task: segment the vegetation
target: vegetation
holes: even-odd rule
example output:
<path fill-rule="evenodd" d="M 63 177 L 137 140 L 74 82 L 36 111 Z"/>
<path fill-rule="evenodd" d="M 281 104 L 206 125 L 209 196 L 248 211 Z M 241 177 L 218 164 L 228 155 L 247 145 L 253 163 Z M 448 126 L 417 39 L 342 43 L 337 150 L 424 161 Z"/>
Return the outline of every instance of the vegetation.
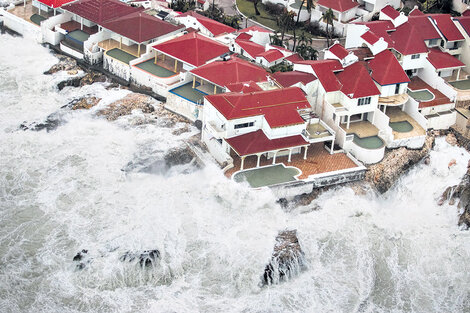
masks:
<path fill-rule="evenodd" d="M 196 4 L 195 0 L 172 0 L 170 4 L 170 8 L 176 11 L 182 12 L 186 12 L 192 10 L 194 10 L 196 6 Z"/>
<path fill-rule="evenodd" d="M 288 72 L 293 70 L 293 66 L 284 62 L 277 64 L 269 68 L 272 73 L 279 72 Z"/>
<path fill-rule="evenodd" d="M 307 3 L 307 8 L 306 8 L 309 13 L 311 12 L 312 7 L 314 7 L 314 5 L 313 0 L 302 0 L 301 4 L 299 8 L 299 11 L 297 15 L 297 19 L 295 25 L 299 25 L 299 21 L 302 9 L 303 9 L 305 2 Z M 296 35 L 296 31 L 297 27 L 294 27 L 293 32 L 293 45 L 292 50 L 296 51 L 295 50 L 297 38 Z"/>
<path fill-rule="evenodd" d="M 266 11 L 265 5 L 261 3 L 257 4 L 257 8 L 260 14 L 256 15 L 254 8 L 253 2 L 248 0 L 236 0 L 239 11 L 249 18 L 254 20 L 272 29 L 277 29 L 276 18 Z"/>
<path fill-rule="evenodd" d="M 202 12 L 202 16 L 203 15 L 217 21 L 225 24 L 234 28 L 238 29 L 240 28 L 240 24 L 242 20 L 242 16 L 240 15 L 233 15 L 235 16 L 226 15 L 220 7 L 216 4 L 211 4 L 207 10 Z"/>
<path fill-rule="evenodd" d="M 306 36 L 303 32 L 299 37 L 299 45 L 296 47 L 295 52 L 296 52 L 305 60 L 316 60 L 318 57 L 318 51 L 311 46 L 312 42 L 311 38 Z"/>
<path fill-rule="evenodd" d="M 330 24 L 333 28 L 334 14 L 330 7 L 328 10 L 323 13 L 322 19 L 326 24 L 326 31 L 327 37 L 326 35 L 327 43 L 327 47 L 330 47 L 330 33 L 329 26 Z"/>

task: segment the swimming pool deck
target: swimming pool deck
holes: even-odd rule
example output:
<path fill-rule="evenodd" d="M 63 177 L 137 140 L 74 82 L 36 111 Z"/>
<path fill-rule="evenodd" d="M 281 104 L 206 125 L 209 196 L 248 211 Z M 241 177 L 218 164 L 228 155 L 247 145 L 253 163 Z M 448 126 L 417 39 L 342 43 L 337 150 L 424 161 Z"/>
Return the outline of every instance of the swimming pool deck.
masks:
<path fill-rule="evenodd" d="M 14 9 L 7 11 L 25 20 L 26 21 L 39 27 L 39 26 L 30 19 L 32 15 L 36 14 L 40 14 L 38 8 L 32 6 L 32 2 L 27 2 L 25 7 L 23 4 L 22 4 L 15 6 Z M 42 10 L 40 15 L 44 17 L 45 18 L 47 18 L 53 15 L 53 13 L 48 13 Z"/>
<path fill-rule="evenodd" d="M 83 24 L 83 28 L 80 23 L 77 22 L 72 20 L 59 25 L 59 27 L 67 31 L 67 32 L 71 32 L 75 30 L 81 30 L 89 34 L 90 35 L 94 34 L 98 32 L 98 26 L 88 27 L 84 25 Z"/>
<path fill-rule="evenodd" d="M 408 88 L 413 91 L 425 89 L 427 89 L 434 94 L 435 98 L 433 100 L 419 103 L 419 108 L 424 108 L 429 107 L 446 104 L 452 103 L 452 101 L 438 90 L 433 88 L 426 83 L 418 77 L 416 76 L 415 76 L 411 78 L 411 82 L 408 84 Z"/>
<path fill-rule="evenodd" d="M 118 60 L 124 63 L 129 64 L 129 62 L 137 58 L 135 55 L 130 54 L 123 50 L 116 48 L 115 48 L 106 52 L 106 54 L 110 57 Z"/>
<path fill-rule="evenodd" d="M 177 95 L 187 100 L 197 104 L 198 103 L 203 103 L 204 99 L 204 97 L 206 94 L 200 91 L 196 88 L 192 88 L 192 82 L 191 82 L 189 83 L 188 83 L 173 89 L 169 91 L 169 92 Z"/>
<path fill-rule="evenodd" d="M 103 49 L 107 51 L 117 48 L 124 51 L 129 54 L 136 56 L 134 57 L 139 57 L 143 54 L 145 53 L 145 46 L 141 46 L 140 56 L 138 53 L 138 45 L 134 45 L 130 46 L 124 44 L 120 45 L 120 42 L 117 41 L 112 39 L 108 39 L 98 43 L 98 46 Z"/>
<path fill-rule="evenodd" d="M 358 166 L 344 153 L 339 153 L 331 154 L 323 147 L 323 143 L 317 143 L 309 146 L 307 155 L 307 159 L 303 160 L 303 149 L 301 154 L 293 154 L 290 162 L 288 162 L 288 156 L 280 156 L 276 157 L 276 164 L 282 163 L 286 166 L 292 166 L 297 168 L 303 172 L 298 177 L 298 179 L 305 179 L 312 175 L 330 172 L 347 169 L 357 168 Z M 234 168 L 232 168 L 225 173 L 226 177 L 231 177 L 232 174 L 240 170 L 241 159 L 237 155 L 232 155 L 234 162 Z M 248 156 L 244 162 L 244 169 L 256 168 L 257 156 Z M 260 161 L 260 166 L 265 166 L 272 165 L 272 159 L 268 159 L 263 155 Z"/>
<path fill-rule="evenodd" d="M 397 107 L 391 107 L 387 108 L 386 115 L 390 118 L 390 122 L 395 122 L 408 121 L 414 128 L 409 132 L 398 132 L 393 129 L 393 135 L 395 140 L 409 138 L 417 136 L 421 136 L 426 135 L 426 131 L 410 116 L 399 108 Z"/>
<path fill-rule="evenodd" d="M 346 129 L 347 124 L 342 124 L 340 125 L 341 127 L 347 134 L 351 134 L 355 133 L 357 135 L 362 138 L 367 137 L 373 136 L 377 136 L 379 132 L 378 128 L 368 121 L 361 121 L 357 122 L 351 122 L 350 125 L 349 129 Z"/>
<path fill-rule="evenodd" d="M 139 68 L 145 71 L 158 77 L 167 78 L 178 74 L 166 68 L 154 63 L 155 62 L 154 58 L 150 59 L 134 65 L 134 66 Z"/>

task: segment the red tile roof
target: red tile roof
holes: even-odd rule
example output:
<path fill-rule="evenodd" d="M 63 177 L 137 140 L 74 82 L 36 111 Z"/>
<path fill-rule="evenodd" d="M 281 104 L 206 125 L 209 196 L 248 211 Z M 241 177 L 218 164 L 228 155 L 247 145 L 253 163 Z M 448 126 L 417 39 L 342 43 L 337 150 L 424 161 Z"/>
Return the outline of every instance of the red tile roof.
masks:
<path fill-rule="evenodd" d="M 177 16 L 176 18 L 184 17 L 187 16 L 191 16 L 197 19 L 199 23 L 200 23 L 207 29 L 215 36 L 218 36 L 225 33 L 231 33 L 236 31 L 235 29 L 222 23 L 216 21 L 197 13 L 193 11 L 189 11 L 184 13 Z"/>
<path fill-rule="evenodd" d="M 362 35 L 361 34 L 361 38 L 365 40 L 368 43 L 372 45 L 379 41 L 379 37 L 378 37 L 373 33 L 370 31 L 368 31 Z"/>
<path fill-rule="evenodd" d="M 379 84 L 383 86 L 386 85 L 402 83 L 409 83 L 410 80 L 399 63 L 395 56 L 389 50 L 385 50 L 375 56 L 372 60 L 368 61 L 368 65 L 371 70 L 371 77 Z"/>
<path fill-rule="evenodd" d="M 470 16 L 470 9 L 466 9 L 462 14 L 462 16 Z"/>
<path fill-rule="evenodd" d="M 418 8 L 415 8 L 411 10 L 409 14 L 409 16 L 424 16 L 424 13 L 419 10 Z"/>
<path fill-rule="evenodd" d="M 452 20 L 451 16 L 448 14 L 432 14 L 427 16 L 429 16 L 429 17 L 435 24 L 444 37 L 449 41 L 453 41 L 464 40 L 464 38 Z"/>
<path fill-rule="evenodd" d="M 467 34 L 467 36 L 470 36 L 470 16 L 464 16 L 460 17 L 454 18 L 454 20 L 457 20 L 460 24 Z"/>
<path fill-rule="evenodd" d="M 252 35 L 250 35 L 246 33 L 242 33 L 236 37 L 238 38 L 236 39 L 243 40 L 248 40 L 252 38 Z"/>
<path fill-rule="evenodd" d="M 391 47 L 393 45 L 393 41 L 390 37 L 390 33 L 395 30 L 395 27 L 391 21 L 387 20 L 388 21 L 377 21 L 356 23 L 364 25 L 369 28 L 370 32 L 374 33 L 378 38 L 382 37 Z"/>
<path fill-rule="evenodd" d="M 409 16 L 408 19 L 408 23 L 415 27 L 418 31 L 419 35 L 422 40 L 437 39 L 441 38 L 439 34 L 435 28 L 432 23 L 427 17 L 428 16 L 421 15 L 417 15 L 419 16 Z"/>
<path fill-rule="evenodd" d="M 263 89 L 257 85 L 255 81 L 251 81 L 247 82 L 244 82 L 228 84 L 225 86 L 232 92 L 247 93 L 251 92 L 262 91 Z"/>
<path fill-rule="evenodd" d="M 263 32 L 272 33 L 271 31 L 259 26 L 255 25 L 256 26 L 253 26 L 239 30 L 240 33 L 244 33 L 250 31 L 256 31 Z"/>
<path fill-rule="evenodd" d="M 235 93 L 234 92 L 216 95 L 211 95 L 204 97 L 228 120 L 236 119 L 246 117 L 263 115 L 270 126 L 272 128 L 294 125 L 304 123 L 298 112 L 299 109 L 304 109 L 310 107 L 310 105 L 301 89 L 296 87 L 269 90 L 243 94 Z"/>
<path fill-rule="evenodd" d="M 37 0 L 40 2 L 52 8 L 58 8 L 70 2 L 75 1 L 76 0 Z"/>
<path fill-rule="evenodd" d="M 142 43 L 162 36 L 171 33 L 184 29 L 183 25 L 176 26 L 150 15 L 140 12 L 136 12 L 117 19 L 112 20 L 104 23 L 101 25 L 105 28 L 132 40 L 138 43 Z"/>
<path fill-rule="evenodd" d="M 256 43 L 252 42 L 248 40 L 244 40 L 236 39 L 235 42 L 247 53 L 254 58 L 261 53 L 263 53 L 265 51 L 265 47 Z"/>
<path fill-rule="evenodd" d="M 309 73 L 302 72 L 296 71 L 291 71 L 289 72 L 277 72 L 272 74 L 272 75 L 276 80 L 276 81 L 284 87 L 290 87 L 297 83 L 301 82 L 301 83 L 305 85 L 317 79 L 313 74 Z"/>
<path fill-rule="evenodd" d="M 332 53 L 341 60 L 345 58 L 349 53 L 341 44 L 337 43 L 336 43 L 330 47 L 329 50 Z"/>
<path fill-rule="evenodd" d="M 430 63 L 437 69 L 453 68 L 466 66 L 465 65 L 464 63 L 463 63 L 455 57 L 446 52 L 442 52 L 439 48 L 430 48 L 429 53 L 427 57 Z"/>
<path fill-rule="evenodd" d="M 105 22 L 114 19 L 128 15 L 132 13 L 138 12 L 143 10 L 145 8 L 141 7 L 137 8 L 129 6 L 118 0 L 80 0 L 63 6 L 62 9 L 66 10 L 92 22 L 100 25 Z"/>
<path fill-rule="evenodd" d="M 338 73 L 336 76 L 341 85 L 341 91 L 346 95 L 351 98 L 358 98 L 371 96 L 380 94 L 380 92 L 377 88 L 368 71 L 362 63 L 363 62 L 356 62 L 349 66 L 344 69 L 344 71 Z"/>
<path fill-rule="evenodd" d="M 226 46 L 208 38 L 198 33 L 190 33 L 156 45 L 153 48 L 174 58 L 197 67 L 202 65 L 209 61 L 229 51 L 227 46 Z"/>
<path fill-rule="evenodd" d="M 226 139 L 226 141 L 236 152 L 240 156 L 245 156 L 265 152 L 284 149 L 295 147 L 308 145 L 309 143 L 300 135 L 296 135 L 292 136 L 273 139 L 272 140 L 267 137 L 262 130 L 257 130 L 257 131 L 248 133 L 243 135 Z"/>
<path fill-rule="evenodd" d="M 280 59 L 284 58 L 284 57 L 283 53 L 276 49 L 271 49 L 257 55 L 258 57 L 262 57 L 264 58 L 270 63 Z"/>
<path fill-rule="evenodd" d="M 298 64 L 306 64 L 311 66 L 319 80 L 326 92 L 339 91 L 341 87 L 340 83 L 337 79 L 334 72 L 337 71 L 343 70 L 343 69 L 339 61 L 335 60 L 323 60 L 319 61 L 306 61 L 298 62 Z"/>
<path fill-rule="evenodd" d="M 428 51 L 427 47 L 422 38 L 417 28 L 412 26 L 410 23 L 405 23 L 399 26 L 395 32 L 392 32 L 390 36 L 393 41 L 393 48 L 397 51 L 404 55 L 410 55 L 414 54 L 425 53 Z"/>
<path fill-rule="evenodd" d="M 389 17 L 393 20 L 400 16 L 400 13 L 391 6 L 389 5 L 387 5 L 380 11 Z"/>
<path fill-rule="evenodd" d="M 268 73 L 262 68 L 249 62 L 237 58 L 233 58 L 227 61 L 215 61 L 192 70 L 191 73 L 195 75 L 211 82 L 219 86 L 224 87 L 229 84 L 253 81 L 258 82 L 267 80 Z"/>
<path fill-rule="evenodd" d="M 284 59 L 292 63 L 296 63 L 300 61 L 304 61 L 302 57 L 297 53 L 294 54 L 292 54 Z"/>
<path fill-rule="evenodd" d="M 344 12 L 356 7 L 359 6 L 359 3 L 355 1 L 351 0 L 318 0 L 317 4 L 327 8 L 331 8 L 333 10 L 340 12 Z"/>

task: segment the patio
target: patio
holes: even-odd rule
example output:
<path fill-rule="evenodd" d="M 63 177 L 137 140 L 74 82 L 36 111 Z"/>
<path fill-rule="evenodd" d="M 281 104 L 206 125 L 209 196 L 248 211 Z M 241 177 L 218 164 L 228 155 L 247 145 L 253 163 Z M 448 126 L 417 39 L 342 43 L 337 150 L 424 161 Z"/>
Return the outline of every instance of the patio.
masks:
<path fill-rule="evenodd" d="M 288 156 L 276 156 L 276 164 L 282 163 L 286 166 L 292 166 L 298 168 L 301 172 L 297 179 L 305 179 L 312 175 L 358 167 L 345 153 L 339 153 L 331 154 L 324 148 L 323 143 L 316 143 L 309 146 L 307 152 L 307 158 L 304 160 L 304 153 L 294 154 L 291 157 L 291 162 L 288 162 Z M 225 173 L 226 176 L 230 177 L 236 172 L 240 170 L 241 158 L 232 151 L 231 155 L 234 160 L 234 167 L 229 170 Z M 244 163 L 244 169 L 256 168 L 257 162 L 257 156 L 250 156 L 245 158 Z M 265 166 L 272 165 L 272 159 L 267 159 L 265 155 L 262 155 L 260 161 L 260 166 Z"/>
<path fill-rule="evenodd" d="M 317 123 L 308 124 L 307 127 L 307 131 L 309 139 L 317 139 L 332 136 L 332 134 L 322 125 L 319 122 Z"/>
<path fill-rule="evenodd" d="M 419 104 L 419 108 L 422 108 L 435 106 L 439 105 L 452 103 L 453 102 L 438 90 L 433 88 L 426 83 L 418 77 L 416 76 L 415 76 L 411 78 L 411 82 L 409 83 L 408 88 L 412 91 L 416 91 L 426 89 L 431 92 L 434 96 L 434 99 L 430 100 L 431 101 L 421 102 Z"/>
<path fill-rule="evenodd" d="M 106 52 L 106 56 L 107 55 L 124 63 L 129 64 L 129 62 L 137 58 L 137 57 L 126 52 L 120 49 L 116 48 L 115 48 Z"/>
<path fill-rule="evenodd" d="M 238 172 L 233 175 L 233 179 L 237 182 L 247 181 L 252 188 L 258 188 L 268 186 L 276 185 L 289 182 L 296 181 L 296 176 L 300 174 L 300 170 L 296 168 L 292 167 L 286 167 L 282 163 L 278 164 L 254 169 L 245 170 Z"/>
<path fill-rule="evenodd" d="M 206 94 L 201 92 L 196 89 L 192 87 L 194 83 L 188 83 L 171 90 L 169 92 L 177 95 L 187 100 L 196 104 L 202 104 L 204 101 L 204 97 Z M 195 83 L 198 84 L 200 83 Z"/>
<path fill-rule="evenodd" d="M 130 46 L 121 43 L 115 40 L 111 39 L 107 39 L 98 43 L 98 46 L 106 51 L 108 51 L 116 48 L 121 50 L 127 53 L 132 55 L 136 58 L 145 53 L 145 49 L 141 48 L 140 55 L 138 52 L 138 45 L 135 44 Z"/>
<path fill-rule="evenodd" d="M 23 4 L 22 4 L 15 6 L 15 8 L 10 11 L 9 12 L 35 25 L 39 25 L 40 20 L 46 19 L 52 16 L 53 16 L 53 12 L 49 13 L 44 11 L 39 12 L 38 8 L 32 6 L 32 2 L 28 2 L 25 7 Z"/>
<path fill-rule="evenodd" d="M 366 137 L 377 136 L 379 132 L 378 128 L 368 121 L 360 121 L 358 122 L 351 122 L 350 125 L 349 129 L 346 129 L 346 124 L 341 124 L 340 127 L 348 134 L 353 134 L 353 133 L 362 138 Z"/>
<path fill-rule="evenodd" d="M 153 58 L 143 62 L 133 65 L 145 71 L 158 77 L 165 78 L 176 75 L 178 74 L 168 69 L 163 67 L 156 64 L 155 65 L 155 61 Z"/>
<path fill-rule="evenodd" d="M 94 34 L 98 32 L 98 26 L 88 27 L 84 25 L 83 24 L 83 28 L 80 23 L 77 22 L 72 20 L 65 23 L 59 25 L 59 27 L 67 31 L 67 32 L 71 32 L 77 30 L 81 30 L 84 32 L 89 34 L 90 35 Z"/>
<path fill-rule="evenodd" d="M 399 107 L 394 107 L 387 110 L 386 114 L 390 119 L 390 123 L 408 122 L 413 128 L 409 131 L 405 132 L 401 131 L 396 131 L 401 129 L 392 127 L 394 138 L 395 140 L 400 139 L 408 138 L 418 136 L 422 136 L 426 134 L 426 131 L 410 116 L 406 112 L 402 111 Z"/>

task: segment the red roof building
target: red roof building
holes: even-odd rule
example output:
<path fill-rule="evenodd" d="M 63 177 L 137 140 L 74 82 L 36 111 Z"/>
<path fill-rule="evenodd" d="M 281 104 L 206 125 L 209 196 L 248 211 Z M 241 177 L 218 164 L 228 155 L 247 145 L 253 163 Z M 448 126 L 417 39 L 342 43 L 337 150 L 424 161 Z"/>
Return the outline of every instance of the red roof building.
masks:
<path fill-rule="evenodd" d="M 373 33 L 370 31 L 368 31 L 361 35 L 361 38 L 365 40 L 365 41 L 371 45 L 374 45 L 378 40 L 379 42 L 379 37 L 378 37 Z"/>
<path fill-rule="evenodd" d="M 264 90 L 253 81 L 247 81 L 249 82 L 244 82 L 228 84 L 226 86 L 230 91 L 231 92 L 246 93 L 260 91 Z"/>
<path fill-rule="evenodd" d="M 340 83 L 335 76 L 335 72 L 344 70 L 339 61 L 335 60 L 322 60 L 320 61 L 306 61 L 298 62 L 298 64 L 303 64 L 310 65 L 326 92 L 339 91 L 341 87 Z"/>
<path fill-rule="evenodd" d="M 411 10 L 409 14 L 409 16 L 424 16 L 424 13 L 418 9 L 417 5 L 416 7 Z"/>
<path fill-rule="evenodd" d="M 470 36 L 470 16 L 464 16 L 460 17 L 454 18 L 462 27 L 467 34 L 467 36 Z"/>
<path fill-rule="evenodd" d="M 246 117 L 258 116 L 262 115 L 265 119 L 271 128 L 283 127 L 305 123 L 299 114 L 297 110 L 309 108 L 310 105 L 301 89 L 296 87 L 290 88 L 269 90 L 242 94 L 233 92 L 222 94 L 205 96 L 205 99 L 213 105 L 227 120 L 231 120 Z"/>
<path fill-rule="evenodd" d="M 192 66 L 196 67 L 200 66 L 213 59 L 229 51 L 226 46 L 202 35 L 198 33 L 190 33 L 153 46 L 154 49 Z"/>
<path fill-rule="evenodd" d="M 431 48 L 427 57 L 429 62 L 437 69 L 441 69 L 454 68 L 463 67 L 466 65 L 463 63 L 455 57 L 446 52 L 441 51 L 439 48 Z"/>
<path fill-rule="evenodd" d="M 400 16 L 400 13 L 391 6 L 389 5 L 387 5 L 380 11 L 384 14 L 389 17 L 393 20 Z"/>
<path fill-rule="evenodd" d="M 233 28 L 224 24 L 204 16 L 193 11 L 189 11 L 184 13 L 177 16 L 176 18 L 179 18 L 189 16 L 193 17 L 203 26 L 214 36 L 218 36 L 222 34 L 235 32 L 236 30 Z"/>
<path fill-rule="evenodd" d="M 44 4 L 49 7 L 54 8 L 58 8 L 70 2 L 71 2 L 76 0 L 37 0 L 40 2 Z"/>
<path fill-rule="evenodd" d="M 388 50 L 384 50 L 368 62 L 368 66 L 371 71 L 371 75 L 372 79 L 382 86 L 386 85 L 404 83 L 409 83 L 410 81 L 409 77 L 407 76 L 402 67 L 394 55 Z"/>
<path fill-rule="evenodd" d="M 292 63 L 296 63 L 302 61 L 304 61 L 302 57 L 297 53 L 295 53 L 285 58 L 285 60 L 290 62 Z"/>
<path fill-rule="evenodd" d="M 448 14 L 430 14 L 432 15 L 428 15 L 429 19 L 433 22 L 447 41 L 457 41 L 464 40 L 464 38 L 453 22 L 451 16 Z"/>
<path fill-rule="evenodd" d="M 145 8 L 141 7 L 138 8 L 129 6 L 118 0 L 81 0 L 65 5 L 61 8 L 79 16 L 92 22 L 100 25 L 107 21 L 122 17 L 134 13 L 142 11 Z"/>
<path fill-rule="evenodd" d="M 181 31 L 185 28 L 183 25 L 176 26 L 150 15 L 140 12 L 136 12 L 117 19 L 106 22 L 102 24 L 103 27 L 116 33 L 122 36 L 130 39 L 138 43 L 142 43 L 174 32 Z"/>
<path fill-rule="evenodd" d="M 310 144 L 300 135 L 296 135 L 274 139 L 270 139 L 266 136 L 262 130 L 257 130 L 257 131 L 234 137 L 225 139 L 228 144 L 232 147 L 239 156 L 244 156 L 256 154 L 266 152 L 290 148 L 301 146 L 306 146 Z"/>
<path fill-rule="evenodd" d="M 431 21 L 424 15 L 417 15 L 415 16 L 409 16 L 408 19 L 408 24 L 410 24 L 416 29 L 417 29 L 419 35 L 422 40 L 439 39 L 441 38 L 435 27 L 433 25 Z"/>
<path fill-rule="evenodd" d="M 393 41 L 393 48 L 397 51 L 404 55 L 410 55 L 414 54 L 427 53 L 428 49 L 417 28 L 413 26 L 409 23 L 405 23 L 399 26 L 395 32 L 392 32 L 390 36 Z"/>
<path fill-rule="evenodd" d="M 261 57 L 265 59 L 270 63 L 281 59 L 285 57 L 284 56 L 283 53 L 276 49 L 271 49 L 257 55 L 257 57 Z"/>
<path fill-rule="evenodd" d="M 317 4 L 327 8 L 330 8 L 335 11 L 340 12 L 345 12 L 349 10 L 359 6 L 359 3 L 353 0 L 318 0 Z"/>
<path fill-rule="evenodd" d="M 242 49 L 250 56 L 254 59 L 258 55 L 265 52 L 265 47 L 263 46 L 248 40 L 241 40 L 237 38 L 234 42 L 239 45 L 241 49 Z"/>
<path fill-rule="evenodd" d="M 349 53 L 341 44 L 337 43 L 336 43 L 330 47 L 329 50 L 329 51 L 341 60 L 343 60 Z"/>
<path fill-rule="evenodd" d="M 380 95 L 380 92 L 375 84 L 372 79 L 368 71 L 365 67 L 361 62 L 357 62 L 347 67 L 343 71 L 336 74 L 337 79 L 341 85 L 340 89 L 344 94 L 350 98 L 359 98 L 372 96 L 376 95 Z"/>
<path fill-rule="evenodd" d="M 313 75 L 314 74 L 297 71 L 291 71 L 287 72 L 277 72 L 272 74 L 272 75 L 279 84 L 285 88 L 290 87 L 300 82 L 304 85 L 306 85 L 311 82 L 316 80 L 317 78 Z"/>
<path fill-rule="evenodd" d="M 388 43 L 390 48 L 393 44 L 393 42 L 390 37 L 390 33 L 396 30 L 396 29 L 392 22 L 388 20 L 386 21 L 378 21 L 366 22 L 356 23 L 359 24 L 364 25 L 369 28 L 369 31 L 374 34 L 377 38 L 381 38 L 381 37 Z"/>
<path fill-rule="evenodd" d="M 215 61 L 192 70 L 191 73 L 196 76 L 222 87 L 232 84 L 253 81 L 255 82 L 266 81 L 269 74 L 262 68 L 249 62 L 248 62 L 235 57 L 227 61 Z"/>

